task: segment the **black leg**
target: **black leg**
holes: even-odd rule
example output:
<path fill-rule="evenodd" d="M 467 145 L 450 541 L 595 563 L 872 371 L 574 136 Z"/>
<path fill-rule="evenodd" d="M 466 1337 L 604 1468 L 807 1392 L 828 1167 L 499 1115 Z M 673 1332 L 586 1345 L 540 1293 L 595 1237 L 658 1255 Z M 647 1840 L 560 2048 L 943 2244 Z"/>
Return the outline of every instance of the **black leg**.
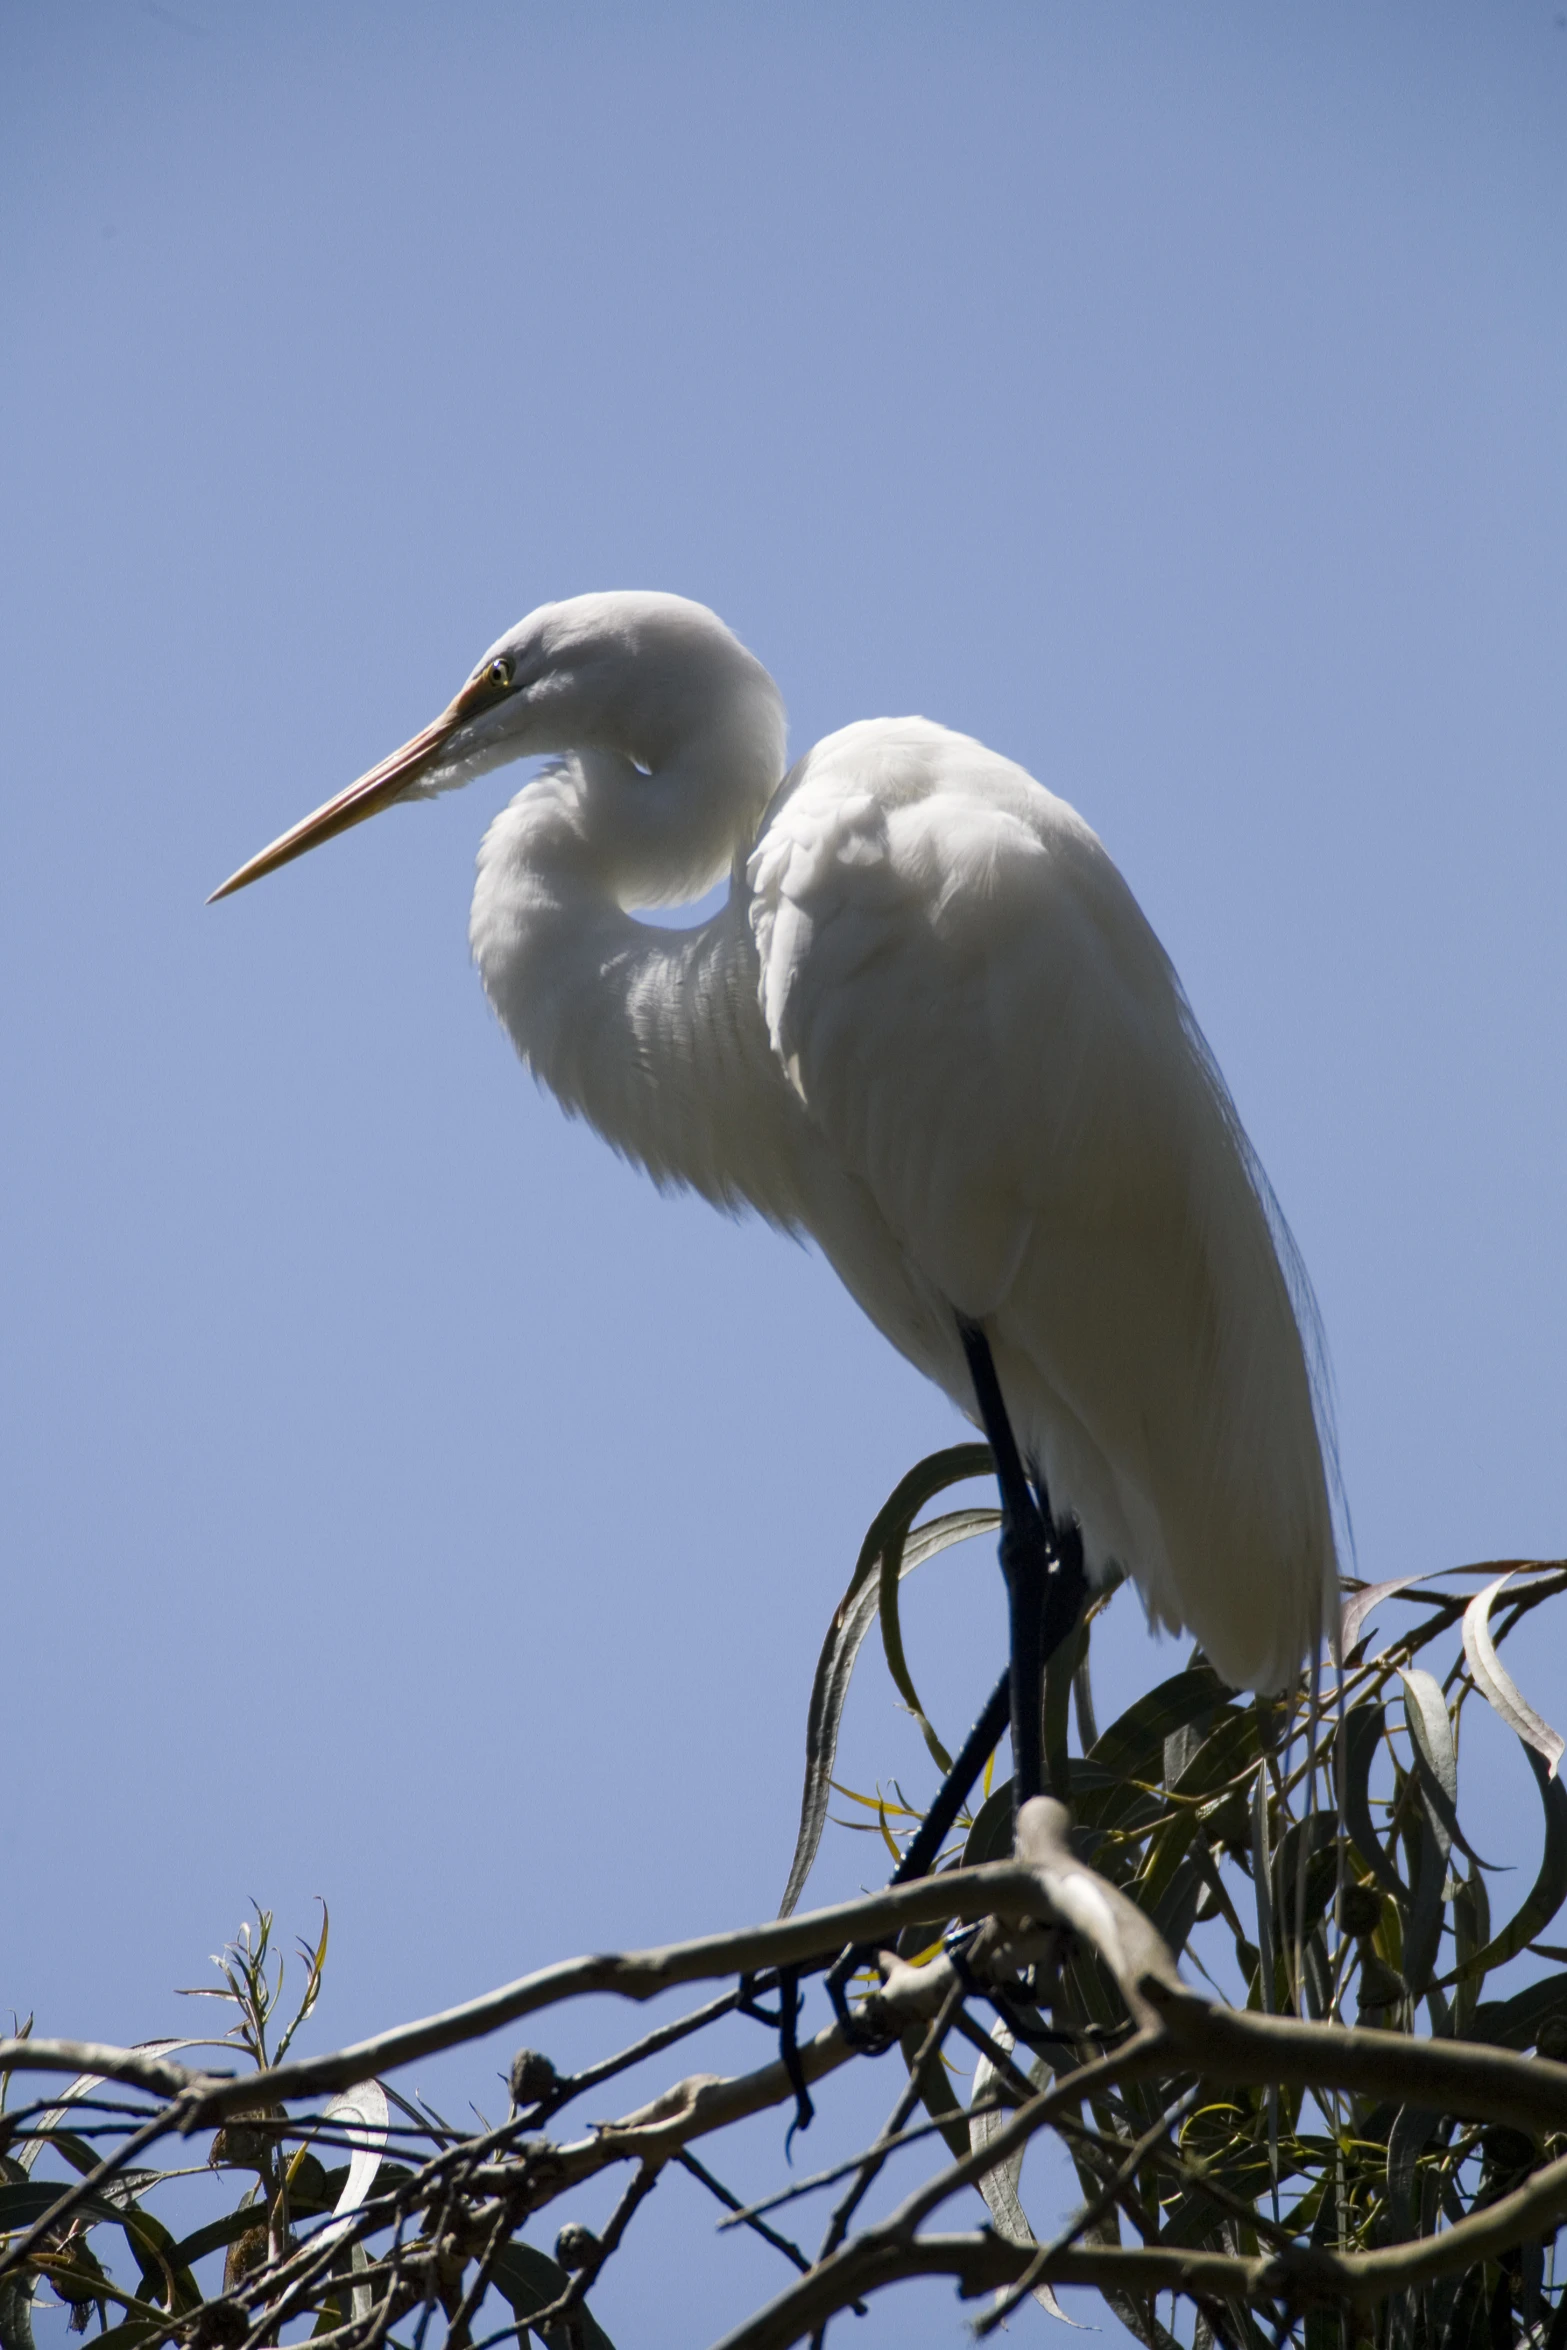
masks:
<path fill-rule="evenodd" d="M 960 1319 L 959 1326 L 981 1419 L 994 1456 L 1002 1510 L 1000 1559 L 1008 1590 L 1011 1638 L 1011 1729 L 1014 1764 L 1014 1811 L 1045 1788 L 1040 1698 L 1045 1661 L 1074 1625 L 1084 1592 L 1081 1540 L 1074 1522 L 1057 1532 L 1043 1483 L 1036 1473 L 1038 1502 L 1030 1486 L 1005 1407 L 988 1342 L 978 1326 Z"/>
<path fill-rule="evenodd" d="M 1011 1697 L 1010 1664 L 997 1684 L 889 1882 L 897 1886 L 927 1874 L 985 1764 L 1008 1725 Z M 855 1970 L 872 1955 L 866 1946 L 850 1946 L 842 1952 L 827 1974 L 826 1987 L 838 2021 L 857 2044 L 862 2038 L 847 2008 L 846 1987 Z"/>
<path fill-rule="evenodd" d="M 1011 1695 L 1011 1669 L 1008 1665 L 974 1725 L 931 1806 L 889 1881 L 898 1886 L 927 1874 L 988 1759 L 1009 1723 Z"/>
<path fill-rule="evenodd" d="M 978 1327 L 960 1319 L 959 1326 L 982 1419 L 994 1457 L 1002 1507 L 1000 1558 L 1008 1589 L 1011 1639 L 1010 1663 L 979 1717 L 890 1882 L 899 1885 L 927 1874 L 990 1754 L 1010 1721 L 1014 1761 L 1014 1815 L 1023 1802 L 1043 1791 L 1042 1692 L 1045 1663 L 1075 1628 L 1086 1592 L 1081 1533 L 1074 1519 L 1057 1528 L 1042 1477 L 1035 1468 L 1032 1491 L 1004 1404 L 987 1339 Z M 845 1998 L 848 1979 L 869 1954 L 858 1946 L 844 1951 L 828 1973 L 826 1987 L 841 2025 L 855 2035 Z"/>

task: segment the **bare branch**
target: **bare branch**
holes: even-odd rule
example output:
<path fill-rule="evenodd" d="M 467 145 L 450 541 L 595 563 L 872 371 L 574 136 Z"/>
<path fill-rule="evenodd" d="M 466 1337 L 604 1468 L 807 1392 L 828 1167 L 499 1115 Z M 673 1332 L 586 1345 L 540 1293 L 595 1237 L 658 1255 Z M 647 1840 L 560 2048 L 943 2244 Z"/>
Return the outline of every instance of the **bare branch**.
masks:
<path fill-rule="evenodd" d="M 0 2037 L 0 2074 L 28 2070 L 72 2074 L 92 2074 L 168 2098 L 179 2097 L 196 2082 L 223 2084 L 236 2076 L 199 2071 L 137 2049 L 85 2041 L 26 2036 L 14 2038 Z M 247 2087 L 256 2076 L 245 2075 Z"/>
<path fill-rule="evenodd" d="M 718 2224 L 720 2231 L 743 2224 L 787 2257 L 798 2270 L 806 2273 L 812 2264 L 798 2246 L 768 2225 L 757 2208 L 742 2206 L 738 2198 L 686 2148 L 675 2159 L 723 2205 L 732 2216 Z"/>
<path fill-rule="evenodd" d="M 1341 2255 L 1305 2245 L 1252 2258 L 1165 2246 L 1066 2250 L 1049 2259 L 1043 2282 L 1145 2296 L 1170 2290 L 1248 2303 L 1371 2305 L 1390 2294 L 1465 2270 L 1537 2234 L 1567 2213 L 1567 2156 L 1511 2194 L 1438 2235 L 1369 2253 Z M 945 2273 L 956 2277 L 965 2298 L 1017 2282 L 1035 2267 L 1037 2252 L 990 2234 L 919 2237 L 918 2214 L 932 2205 L 933 2189 L 954 2180 L 950 2171 L 724 2338 L 716 2350 L 786 2350 L 851 2303 L 906 2277 Z"/>
<path fill-rule="evenodd" d="M 331 2092 L 478 2037 L 567 1999 L 598 1992 L 643 2001 L 677 1985 L 787 1965 L 802 1966 L 856 1943 L 892 1943 L 906 1925 L 1027 1917 L 1041 1906 L 1041 1884 L 1032 1871 L 1016 1862 L 996 1862 L 916 1881 L 801 1916 L 651 1950 L 576 1958 L 542 1969 L 472 2001 L 329 2054 L 230 2079 L 171 2067 L 165 2095 L 199 2083 L 203 2094 L 188 2128 L 211 2126 L 255 2097 L 281 2102 Z M 95 2061 L 85 2068 L 153 2087 L 139 2072 L 126 2072 L 135 2052 L 11 2038 L 0 2043 L 0 2071 L 69 2068 L 38 2053 L 41 2046 L 81 2046 Z"/>
<path fill-rule="evenodd" d="M 1200 2071 L 1205 2079 L 1232 2085 L 1344 2090 L 1475 2119 L 1506 2122 L 1526 2131 L 1559 2132 L 1567 2128 L 1567 2066 L 1542 2057 L 1471 2042 L 1421 2040 L 1393 2031 L 1312 2022 L 1231 2009 L 1190 1997 L 1169 1998 L 1150 1988 L 1150 1999 L 1162 2016 L 1163 2034 L 1139 2063 L 1144 2077 L 1161 2069 Z"/>
<path fill-rule="evenodd" d="M 1110 1971 L 1135 2022 L 1143 2026 L 1154 2020 L 1148 1992 L 1156 1986 L 1177 1999 L 1193 1999 L 1167 1946 L 1151 1921 L 1128 1897 L 1078 1859 L 1070 1844 L 1071 1818 L 1065 1806 L 1047 1797 L 1037 1797 L 1022 1806 L 1017 1818 L 1016 1845 L 1019 1860 L 1030 1868 L 1045 1899 L 1044 1916 L 1072 1929 L 1097 1952 Z"/>

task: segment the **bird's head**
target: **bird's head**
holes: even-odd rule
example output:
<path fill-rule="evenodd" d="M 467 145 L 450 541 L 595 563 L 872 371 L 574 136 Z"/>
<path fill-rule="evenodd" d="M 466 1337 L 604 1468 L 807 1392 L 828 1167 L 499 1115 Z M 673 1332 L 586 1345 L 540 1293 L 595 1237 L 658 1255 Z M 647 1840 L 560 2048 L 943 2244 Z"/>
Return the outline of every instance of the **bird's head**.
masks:
<path fill-rule="evenodd" d="M 692 740 L 737 728 L 776 734 L 775 782 L 782 758 L 783 710 L 768 674 L 709 609 L 683 598 L 654 592 L 618 591 L 586 595 L 539 607 L 491 645 L 451 702 L 429 726 L 242 866 L 211 895 L 222 899 L 397 801 L 426 798 L 462 785 L 492 768 L 526 756 L 572 752 L 609 752 L 631 771 L 659 775 Z"/>

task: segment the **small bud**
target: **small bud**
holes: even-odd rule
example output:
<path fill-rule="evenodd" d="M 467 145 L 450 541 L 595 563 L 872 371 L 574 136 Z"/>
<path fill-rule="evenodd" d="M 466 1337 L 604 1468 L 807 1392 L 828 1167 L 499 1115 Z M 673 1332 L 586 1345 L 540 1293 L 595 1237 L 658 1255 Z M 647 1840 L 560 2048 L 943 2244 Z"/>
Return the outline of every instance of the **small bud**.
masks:
<path fill-rule="evenodd" d="M 548 2097 L 557 2085 L 558 2077 L 554 2065 L 546 2055 L 531 2049 L 519 2049 L 512 2061 L 509 2076 L 509 2088 L 514 2104 L 521 2107 L 537 2103 Z"/>
<path fill-rule="evenodd" d="M 1346 1885 L 1339 1897 L 1338 1910 L 1339 1924 L 1345 1933 L 1357 1939 L 1373 1934 L 1381 1916 L 1381 1896 L 1373 1886 L 1362 1884 Z"/>
<path fill-rule="evenodd" d="M 599 2240 L 590 2229 L 577 2223 L 569 2223 L 560 2230 L 555 2242 L 555 2256 L 561 2267 L 570 2272 L 582 2271 L 591 2264 L 600 2251 Z"/>
<path fill-rule="evenodd" d="M 1543 2023 L 1536 2037 L 1535 2045 L 1538 2055 L 1556 2062 L 1567 2061 L 1567 2018 L 1553 2015 Z"/>

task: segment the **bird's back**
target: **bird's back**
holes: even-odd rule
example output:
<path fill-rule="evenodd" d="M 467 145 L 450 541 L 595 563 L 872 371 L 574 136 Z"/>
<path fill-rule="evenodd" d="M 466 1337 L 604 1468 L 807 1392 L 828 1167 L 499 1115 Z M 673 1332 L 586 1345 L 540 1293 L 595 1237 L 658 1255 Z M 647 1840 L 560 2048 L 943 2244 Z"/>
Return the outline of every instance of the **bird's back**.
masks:
<path fill-rule="evenodd" d="M 1091 1567 L 1125 1566 L 1157 1619 L 1192 1631 L 1235 1686 L 1277 1687 L 1324 1629 L 1337 1580 L 1332 1520 L 1311 1379 L 1264 1184 L 1165 954 L 1099 841 L 1075 813 L 1016 766 L 968 738 L 911 718 L 855 724 L 816 746 L 783 785 L 749 865 L 762 1013 L 783 1069 L 826 1148 L 814 1230 L 830 1258 L 897 1345 L 971 1408 L 952 1308 L 986 1327 L 1019 1437 L 1043 1471 L 1055 1505 L 1080 1517 Z"/>

